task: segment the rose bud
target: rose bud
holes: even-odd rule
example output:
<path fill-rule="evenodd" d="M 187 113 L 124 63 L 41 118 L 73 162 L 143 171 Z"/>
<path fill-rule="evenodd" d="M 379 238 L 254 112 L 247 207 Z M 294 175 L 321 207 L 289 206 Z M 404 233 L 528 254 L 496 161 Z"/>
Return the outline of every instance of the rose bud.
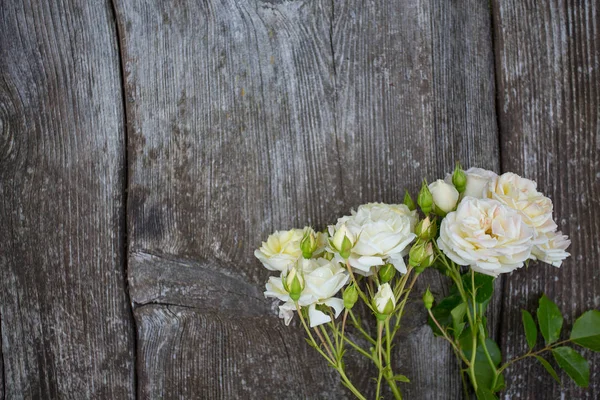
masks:
<path fill-rule="evenodd" d="M 344 306 L 347 310 L 351 310 L 357 301 L 358 299 L 358 291 L 354 284 L 350 284 L 344 291 L 343 294 L 343 298 Z"/>
<path fill-rule="evenodd" d="M 396 270 L 393 264 L 388 263 L 381 267 L 378 273 L 379 278 L 381 282 L 382 283 L 386 283 L 392 280 L 395 274 Z"/>
<path fill-rule="evenodd" d="M 286 276 L 282 277 L 282 280 L 284 288 L 289 294 L 291 299 L 294 301 L 298 301 L 304 288 L 305 284 L 304 279 L 301 274 L 298 273 L 296 267 L 292 267 Z"/>
<path fill-rule="evenodd" d="M 467 176 L 465 172 L 461 168 L 459 163 L 457 163 L 454 171 L 452 175 L 452 182 L 455 187 L 459 193 L 463 193 L 465 191 L 467 184 Z"/>
<path fill-rule="evenodd" d="M 330 243 L 334 250 L 338 252 L 342 258 L 347 259 L 349 256 L 355 240 L 354 236 L 350 232 L 343 224 L 335 233 Z"/>
<path fill-rule="evenodd" d="M 424 214 L 431 213 L 434 200 L 431 192 L 427 185 L 426 181 L 424 181 L 420 190 L 417 201 L 420 207 Z"/>
<path fill-rule="evenodd" d="M 304 236 L 300 243 L 300 249 L 301 247 L 303 258 L 307 259 L 311 258 L 313 253 L 317 248 L 317 242 L 315 233 L 311 228 L 305 230 Z"/>
<path fill-rule="evenodd" d="M 435 211 L 442 216 L 444 216 L 455 208 L 458 202 L 459 194 L 455 187 L 439 179 L 428 186 L 429 190 L 433 198 L 433 202 L 435 205 Z"/>
<path fill-rule="evenodd" d="M 385 319 L 388 315 L 392 314 L 396 306 L 396 300 L 393 292 L 388 282 L 379 287 L 378 291 L 373 299 L 374 307 L 378 315 L 378 319 L 382 317 Z"/>
<path fill-rule="evenodd" d="M 428 310 L 432 308 L 434 300 L 434 297 L 428 288 L 424 294 L 423 297 L 423 302 L 426 309 Z"/>
<path fill-rule="evenodd" d="M 425 240 L 429 240 L 435 237 L 437 233 L 437 224 L 435 220 L 432 222 L 429 217 L 422 220 L 416 225 L 415 229 L 415 233 L 420 239 Z"/>

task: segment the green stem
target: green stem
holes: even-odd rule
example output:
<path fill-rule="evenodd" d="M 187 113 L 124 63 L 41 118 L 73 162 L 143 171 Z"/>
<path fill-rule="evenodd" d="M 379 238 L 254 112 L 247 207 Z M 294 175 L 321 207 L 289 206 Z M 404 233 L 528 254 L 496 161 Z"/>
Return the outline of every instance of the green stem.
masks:
<path fill-rule="evenodd" d="M 299 317 L 304 328 L 312 343 L 314 348 L 332 365 L 336 365 L 336 364 L 332 355 L 328 352 L 331 356 L 331 358 L 322 351 L 320 347 L 315 340 L 303 316 L 300 308 L 298 304 L 296 302 L 296 306 Z M 325 343 L 322 344 L 325 346 Z"/>
<path fill-rule="evenodd" d="M 472 294 L 472 310 L 473 314 L 470 319 L 471 323 L 472 347 L 471 361 L 470 370 L 471 382 L 476 393 L 478 387 L 476 379 L 475 370 L 475 362 L 477 346 L 478 326 L 475 322 L 477 317 L 476 314 L 476 309 L 475 294 L 476 292 L 474 282 L 474 272 L 471 268 L 471 278 L 472 284 L 471 288 Z M 467 303 L 467 310 L 469 316 L 470 312 L 468 305 L 468 300 Z M 461 283 L 462 285 L 462 278 Z"/>
<path fill-rule="evenodd" d="M 338 366 L 337 370 L 340 375 L 342 380 L 347 388 L 360 400 L 367 400 L 365 396 L 361 394 L 361 392 L 352 384 L 350 380 L 346 375 L 344 370 L 342 366 Z"/>
<path fill-rule="evenodd" d="M 376 392 L 375 399 L 378 400 L 380 399 L 381 382 L 383 377 L 383 369 L 380 367 L 377 380 Z"/>
<path fill-rule="evenodd" d="M 368 353 L 363 349 L 355 343 L 345 336 L 344 335 L 343 340 L 344 340 L 358 352 L 362 355 L 366 357 L 374 362 L 376 362 L 376 359 L 373 358 L 371 354 Z"/>
<path fill-rule="evenodd" d="M 369 341 L 372 345 L 376 345 L 376 340 L 374 339 L 364 330 L 352 311 L 348 311 L 351 318 L 354 327 L 362 334 L 365 339 Z"/>
<path fill-rule="evenodd" d="M 360 400 L 367 400 L 365 396 L 355 387 L 345 373 L 342 363 L 335 360 L 333 356 L 329 357 L 320 349 L 320 347 L 315 340 L 301 312 L 300 306 L 296 303 L 296 307 L 302 324 L 313 346 L 338 372 L 344 385 Z M 315 331 L 319 336 L 322 342 L 324 347 L 328 350 L 323 338 L 317 329 Z M 324 331 L 325 335 L 329 339 L 328 335 Z"/>
<path fill-rule="evenodd" d="M 346 266 L 352 281 L 354 284 L 360 297 L 369 308 L 371 308 L 371 306 L 368 300 L 368 299 L 364 293 L 361 289 L 349 263 L 347 259 L 346 261 Z"/>
<path fill-rule="evenodd" d="M 567 343 L 569 343 L 572 341 L 569 339 L 554 343 L 543 348 L 535 352 L 529 352 L 521 356 L 509 361 L 500 367 L 497 372 L 498 375 L 502 373 L 505 369 L 516 362 L 524 359 L 528 357 L 532 357 L 540 354 L 544 352 L 552 350 L 554 348 Z"/>
<path fill-rule="evenodd" d="M 392 339 L 394 337 L 400 327 L 400 323 L 404 308 L 408 300 L 410 294 L 419 275 L 417 273 L 413 278 L 406 291 L 404 295 L 404 298 L 400 304 L 396 313 L 396 318 L 394 330 L 392 335 Z M 401 288 L 400 293 L 401 296 L 408 278 L 408 277 L 412 271 L 412 267 L 408 267 L 407 274 L 403 277 L 404 281 Z"/>
<path fill-rule="evenodd" d="M 394 395 L 395 399 L 400 400 L 402 399 L 401 393 L 395 381 L 391 363 L 391 345 L 390 322 L 389 316 L 385 321 L 386 341 L 386 360 L 385 377 L 388 384 Z"/>
<path fill-rule="evenodd" d="M 437 320 L 434 316 L 431 310 L 428 310 L 429 315 L 432 320 L 433 320 L 435 324 L 442 333 L 444 338 L 451 344 L 456 355 L 468 366 L 470 365 L 470 361 L 466 358 L 460 350 L 455 343 L 448 335 L 445 329 L 443 329 Z"/>
<path fill-rule="evenodd" d="M 322 333 L 325 338 L 327 343 L 332 351 L 333 354 L 337 355 L 337 347 L 335 347 L 330 339 L 329 335 L 323 325 L 320 325 L 319 327 Z M 337 357 L 335 357 L 336 359 L 337 361 Z"/>

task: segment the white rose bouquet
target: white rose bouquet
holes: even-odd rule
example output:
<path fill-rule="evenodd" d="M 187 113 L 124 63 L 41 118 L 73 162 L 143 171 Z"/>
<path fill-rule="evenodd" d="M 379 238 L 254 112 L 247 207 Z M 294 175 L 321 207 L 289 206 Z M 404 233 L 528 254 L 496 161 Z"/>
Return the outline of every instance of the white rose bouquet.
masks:
<path fill-rule="evenodd" d="M 508 273 L 527 265 L 533 259 L 558 267 L 570 255 L 566 251 L 571 241 L 558 230 L 552 214 L 553 208 L 552 201 L 537 190 L 536 183 L 512 173 L 498 174 L 475 167 L 463 172 L 458 164 L 453 174 L 428 186 L 424 183 L 419 194 L 419 205 L 422 211 L 440 226 L 439 232 L 432 241 L 435 251 L 434 267 L 453 281 L 450 295 L 434 304 L 434 298 L 429 289 L 422 298 L 429 315 L 429 321 L 434 333 L 448 341 L 462 365 L 460 369 L 465 393 L 468 393 L 467 378 L 478 399 L 497 399 L 496 393 L 505 387 L 503 371 L 517 362 L 529 357 L 535 357 L 553 377 L 558 380 L 558 374 L 543 354 L 550 351 L 558 365 L 580 386 L 587 387 L 589 380 L 589 367 L 587 361 L 575 350 L 566 344 L 575 344 L 600 352 L 600 312 L 596 310 L 588 311 L 575 321 L 569 339 L 559 340 L 564 318 L 556 304 L 543 294 L 537 310 L 537 325 L 529 311 L 522 311 L 524 329 L 529 349 L 525 354 L 503 363 L 499 347 L 488 335 L 486 308 L 493 295 L 493 281 L 499 274 Z M 538 326 L 546 345 L 536 350 Z"/>
<path fill-rule="evenodd" d="M 296 313 L 311 345 L 339 374 L 342 382 L 358 399 L 367 399 L 346 375 L 344 357 L 347 350 L 355 351 L 375 365 L 379 374 L 374 378 L 376 399 L 380 398 L 382 382 L 387 384 L 396 399 L 402 399 L 400 384 L 410 382 L 407 376 L 393 371 L 392 342 L 401 325 L 401 318 L 416 280 L 426 268 L 433 267 L 450 278 L 453 284 L 449 296 L 437 302 L 428 289 L 422 297 L 434 333 L 448 341 L 461 364 L 461 378 L 467 394 L 469 384 L 479 399 L 496 399 L 496 393 L 506 387 L 502 371 L 524 358 L 535 357 L 556 380 L 559 376 L 543 354 L 550 351 L 558 364 L 578 385 L 587 386 L 589 379 L 588 362 L 568 344 L 575 344 L 600 352 L 600 311 L 587 311 L 576 321 L 568 339 L 559 341 L 563 319 L 557 306 L 545 296 L 540 299 L 536 324 L 530 312 L 523 311 L 523 323 L 529 350 L 523 355 L 504 363 L 498 346 L 488 335 L 486 309 L 493 294 L 493 281 L 499 274 L 511 272 L 536 260 L 558 267 L 568 255 L 569 239 L 558 230 L 552 214 L 552 201 L 537 190 L 535 182 L 511 173 L 500 175 L 477 167 L 464 171 L 458 165 L 453 173 L 429 185 L 424 182 L 416 200 L 422 217 L 409 193 L 405 193 L 404 204 L 373 203 L 362 205 L 321 233 L 309 228 L 274 232 L 254 254 L 269 271 L 277 271 L 280 275 L 269 277 L 264 296 L 280 300 L 279 314 L 287 326 Z M 539 328 L 546 345 L 535 350 Z M 350 329 L 361 338 L 362 342 L 347 334 Z M 370 315 L 358 315 L 357 309 L 367 310 Z"/>

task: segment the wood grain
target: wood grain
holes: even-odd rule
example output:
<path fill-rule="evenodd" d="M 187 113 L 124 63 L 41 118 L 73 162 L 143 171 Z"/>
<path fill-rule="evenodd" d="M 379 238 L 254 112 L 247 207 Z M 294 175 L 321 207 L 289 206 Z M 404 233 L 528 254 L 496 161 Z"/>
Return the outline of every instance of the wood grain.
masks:
<path fill-rule="evenodd" d="M 3 393 L 7 399 L 44 398 L 82 399 L 87 398 L 125 399 L 134 398 L 134 357 L 132 319 L 126 296 L 123 259 L 124 119 L 115 26 L 109 3 L 64 1 L 46 3 L 6 1 L 0 5 L 0 224 L 0 303 L 4 385 Z"/>
<path fill-rule="evenodd" d="M 138 324 L 140 393 L 169 396 L 206 392 L 217 398 L 234 397 L 245 391 L 255 396 L 316 397 L 314 390 L 297 382 L 299 392 L 295 396 L 249 378 L 245 387 L 226 379 L 203 381 L 205 371 L 222 370 L 223 362 L 252 377 L 256 366 L 233 350 L 238 347 L 254 353 L 243 338 L 281 329 L 289 340 L 288 354 L 306 354 L 299 329 L 285 328 L 272 312 L 262 315 L 265 305 L 254 304 L 268 274 L 253 257 L 252 252 L 272 231 L 310 224 L 320 229 L 365 201 L 400 202 L 406 182 L 414 193 L 418 179 L 442 177 L 459 158 L 465 164 L 497 169 L 499 163 L 496 125 L 490 19 L 486 4 L 470 1 L 446 4 L 430 1 L 380 6 L 374 3 L 253 1 L 247 0 L 179 4 L 127 0 L 117 5 L 117 20 L 122 33 L 130 162 L 129 230 L 131 251 L 129 275 L 134 301 L 140 301 L 135 313 Z M 439 398 L 439 393 L 460 397 L 460 381 L 455 361 L 445 344 L 431 336 L 417 301 L 403 334 L 408 344 L 399 351 L 403 371 L 409 373 L 414 382 L 406 389 L 408 398 Z M 288 355 L 270 349 L 269 364 L 261 366 L 262 374 L 278 382 L 287 378 Z M 199 348 L 199 338 L 182 326 L 180 319 L 214 339 L 190 358 L 170 359 L 175 353 Z M 335 375 L 319 362 L 311 373 L 333 383 Z M 448 284 L 432 273 L 423 283 L 445 292 Z M 244 293 L 230 305 L 221 297 L 229 288 Z M 351 371 L 364 387 L 368 382 L 368 374 Z M 346 396 L 338 387 L 327 392 L 329 399 Z M 233 306 L 250 294 L 247 305 Z"/>
<path fill-rule="evenodd" d="M 508 358 L 524 353 L 526 344 L 522 330 L 520 309 L 536 310 L 538 297 L 544 293 L 557 302 L 566 318 L 563 336 L 567 337 L 575 317 L 590 308 L 600 308 L 600 276 L 598 272 L 600 253 L 598 234 L 600 227 L 600 46 L 600 13 L 597 2 L 575 2 L 493 1 L 498 92 L 498 113 L 502 142 L 502 167 L 504 171 L 513 171 L 538 182 L 538 188 L 553 198 L 556 220 L 560 230 L 572 237 L 571 256 L 560 269 L 540 264 L 532 265 L 529 270 L 516 272 L 506 280 L 502 326 L 503 351 Z M 582 351 L 591 362 L 591 384 L 588 390 L 578 388 L 562 373 L 563 386 L 558 386 L 537 363 L 524 363 L 508 371 L 507 381 L 511 382 L 505 398 L 544 398 L 595 399 L 600 397 L 600 357 L 588 351 Z"/>
<path fill-rule="evenodd" d="M 261 293 L 268 274 L 255 259 L 252 252 L 271 231 L 312 223 L 322 224 L 341 212 L 337 158 L 329 153 L 335 142 L 331 101 L 333 90 L 329 34 L 330 2 L 261 2 L 239 1 L 188 3 L 176 6 L 163 2 L 125 1 L 117 7 L 124 61 L 130 155 L 129 223 L 131 258 L 130 280 L 135 298 L 157 282 L 164 288 L 181 288 L 184 296 L 153 296 L 140 302 L 164 302 L 162 306 L 141 306 L 135 310 L 140 348 L 138 361 L 140 394 L 221 398 L 235 398 L 246 395 L 268 398 L 315 398 L 333 382 L 337 382 L 337 375 L 319 360 L 302 359 L 314 367 L 289 375 L 296 354 L 311 354 L 299 328 L 285 328 Z M 192 306 L 180 316 L 201 334 L 183 329 L 165 307 L 167 303 Z M 157 271 L 153 260 L 139 260 L 140 251 L 190 267 L 165 264 Z M 195 351 L 195 358 L 171 359 L 175 347 L 159 347 L 154 343 L 168 343 L 187 352 Z M 329 389 L 329 396 L 345 398 L 345 389 L 336 384 Z M 229 291 L 251 294 L 242 305 L 235 295 Z M 233 372 L 245 377 L 246 382 L 230 380 Z M 260 355 L 267 363 L 261 364 L 252 360 Z M 147 318 L 149 312 L 167 317 Z M 268 377 L 269 385 L 259 378 Z"/>

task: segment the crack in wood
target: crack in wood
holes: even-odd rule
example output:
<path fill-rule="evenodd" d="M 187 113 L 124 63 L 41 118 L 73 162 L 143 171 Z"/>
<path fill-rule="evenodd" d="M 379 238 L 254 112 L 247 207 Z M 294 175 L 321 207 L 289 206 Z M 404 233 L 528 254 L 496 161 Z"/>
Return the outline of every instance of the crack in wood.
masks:
<path fill-rule="evenodd" d="M 128 251 L 129 247 L 128 220 L 129 162 L 128 129 L 128 110 L 126 98 L 124 66 L 124 59 L 122 51 L 122 41 L 124 38 L 121 31 L 122 27 L 119 21 L 115 0 L 110 0 L 111 16 L 113 17 L 114 31 L 116 38 L 119 69 L 121 96 L 123 111 L 123 161 L 122 190 L 120 224 L 120 237 L 122 248 L 122 264 L 123 274 L 125 281 L 125 290 L 129 300 L 129 306 L 130 317 L 133 328 L 132 341 L 134 350 L 133 355 L 133 393 L 135 398 L 138 399 L 137 386 L 138 379 L 137 362 L 137 330 L 136 321 L 133 312 L 133 303 L 128 282 Z"/>

